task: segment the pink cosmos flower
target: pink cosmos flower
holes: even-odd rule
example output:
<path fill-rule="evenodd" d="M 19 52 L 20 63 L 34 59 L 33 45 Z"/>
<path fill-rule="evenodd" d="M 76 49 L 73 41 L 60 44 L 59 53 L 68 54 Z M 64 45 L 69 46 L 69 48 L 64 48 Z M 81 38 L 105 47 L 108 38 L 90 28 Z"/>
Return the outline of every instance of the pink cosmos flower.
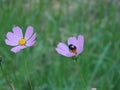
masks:
<path fill-rule="evenodd" d="M 81 52 L 82 54 L 82 52 L 84 48 L 84 37 L 81 35 L 79 35 L 77 40 L 76 37 L 69 37 L 68 40 L 68 46 L 61 42 L 57 45 L 56 51 L 60 54 L 67 57 L 73 57 L 79 55 Z"/>
<path fill-rule="evenodd" d="M 26 30 L 25 36 L 23 38 L 23 34 L 22 31 L 20 27 L 16 26 L 17 27 L 14 27 L 12 31 L 14 32 L 8 32 L 6 36 L 8 38 L 5 39 L 5 43 L 10 46 L 15 46 L 10 50 L 15 53 L 16 53 L 23 49 L 34 45 L 35 44 L 36 34 L 36 32 L 35 34 L 32 26 L 28 26 Z"/>

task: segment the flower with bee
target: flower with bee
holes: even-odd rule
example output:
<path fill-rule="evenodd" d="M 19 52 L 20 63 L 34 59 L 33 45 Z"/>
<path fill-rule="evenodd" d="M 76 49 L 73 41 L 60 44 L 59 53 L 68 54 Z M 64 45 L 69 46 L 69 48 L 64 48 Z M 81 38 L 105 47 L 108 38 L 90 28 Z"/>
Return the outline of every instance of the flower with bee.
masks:
<path fill-rule="evenodd" d="M 67 57 L 75 57 L 82 53 L 84 48 L 84 36 L 83 35 L 79 35 L 78 38 L 74 37 L 69 37 L 68 40 L 68 45 L 65 44 L 61 42 L 57 45 L 56 51 L 60 54 Z"/>

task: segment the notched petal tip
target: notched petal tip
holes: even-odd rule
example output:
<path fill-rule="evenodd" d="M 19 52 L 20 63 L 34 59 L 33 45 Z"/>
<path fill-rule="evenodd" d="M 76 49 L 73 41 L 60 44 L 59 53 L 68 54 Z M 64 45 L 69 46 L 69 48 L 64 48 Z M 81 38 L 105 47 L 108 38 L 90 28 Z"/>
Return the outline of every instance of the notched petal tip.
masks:
<path fill-rule="evenodd" d="M 26 27 L 29 28 L 33 29 L 33 26 L 29 25 L 29 26 Z"/>
<path fill-rule="evenodd" d="M 72 44 L 76 46 L 77 45 L 77 41 L 76 37 L 69 37 L 68 40 L 68 45 Z"/>
<path fill-rule="evenodd" d="M 15 30 L 21 31 L 21 28 L 18 26 L 14 26 L 12 29 L 13 32 L 17 31 Z"/>
<path fill-rule="evenodd" d="M 7 39 L 11 40 L 13 38 L 14 34 L 11 32 L 7 32 L 6 36 L 7 38 Z"/>
<path fill-rule="evenodd" d="M 79 35 L 78 38 L 78 43 L 80 46 L 80 43 L 83 47 L 84 43 L 84 36 L 83 35 Z"/>
<path fill-rule="evenodd" d="M 15 26 L 12 28 L 21 28 L 19 26 Z"/>
<path fill-rule="evenodd" d="M 15 28 L 14 26 L 12 30 L 14 35 L 17 36 L 18 39 L 23 38 L 23 35 L 22 30 L 19 26 L 15 26 Z"/>
<path fill-rule="evenodd" d="M 79 39 L 83 39 L 84 41 L 84 36 L 83 35 L 79 35 L 78 38 Z"/>

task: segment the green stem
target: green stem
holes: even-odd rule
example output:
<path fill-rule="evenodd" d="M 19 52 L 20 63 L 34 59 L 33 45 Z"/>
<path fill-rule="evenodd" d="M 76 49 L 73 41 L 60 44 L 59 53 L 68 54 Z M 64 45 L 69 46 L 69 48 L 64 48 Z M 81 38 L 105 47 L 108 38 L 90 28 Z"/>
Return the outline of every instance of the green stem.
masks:
<path fill-rule="evenodd" d="M 76 62 L 78 70 L 79 70 L 79 73 L 83 83 L 85 89 L 87 90 L 87 87 L 86 82 L 83 76 L 82 71 L 80 65 Z"/>
<path fill-rule="evenodd" d="M 25 68 L 27 75 L 28 73 L 28 66 L 26 60 L 24 60 Z M 30 86 L 30 90 L 33 90 L 32 87 L 31 81 L 29 77 L 28 81 Z"/>

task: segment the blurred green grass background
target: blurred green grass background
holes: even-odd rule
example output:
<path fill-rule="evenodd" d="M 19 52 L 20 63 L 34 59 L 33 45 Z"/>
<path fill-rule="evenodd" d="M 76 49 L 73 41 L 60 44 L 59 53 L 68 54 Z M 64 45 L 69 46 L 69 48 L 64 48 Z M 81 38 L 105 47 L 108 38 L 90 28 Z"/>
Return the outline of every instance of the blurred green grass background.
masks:
<path fill-rule="evenodd" d="M 28 80 L 30 79 L 34 90 L 85 90 L 83 84 L 81 80 L 79 69 L 81 68 L 84 77 L 88 88 L 95 87 L 99 90 L 120 90 L 120 30 L 120 0 L 0 0 L 0 54 L 3 59 L 2 63 L 4 71 L 5 71 L 7 76 L 11 81 L 15 88 L 15 90 L 30 90 Z M 34 29 L 37 34 L 37 41 L 35 46 L 25 49 L 20 52 L 16 54 L 10 52 L 11 47 L 5 45 L 4 39 L 6 38 L 6 32 L 11 31 L 14 26 L 20 26 L 23 30 L 24 33 L 28 25 L 33 25 Z M 78 68 L 75 62 L 71 59 L 60 55 L 56 53 L 55 49 L 57 45 L 60 41 L 67 43 L 67 38 L 71 36 L 77 36 L 80 34 L 84 35 L 85 41 L 84 51 L 79 57 L 78 64 Z M 0 90 L 11 90 L 9 86 L 5 80 L 0 69 Z M 28 73 L 26 73 L 24 63 L 26 61 L 28 65 Z"/>

